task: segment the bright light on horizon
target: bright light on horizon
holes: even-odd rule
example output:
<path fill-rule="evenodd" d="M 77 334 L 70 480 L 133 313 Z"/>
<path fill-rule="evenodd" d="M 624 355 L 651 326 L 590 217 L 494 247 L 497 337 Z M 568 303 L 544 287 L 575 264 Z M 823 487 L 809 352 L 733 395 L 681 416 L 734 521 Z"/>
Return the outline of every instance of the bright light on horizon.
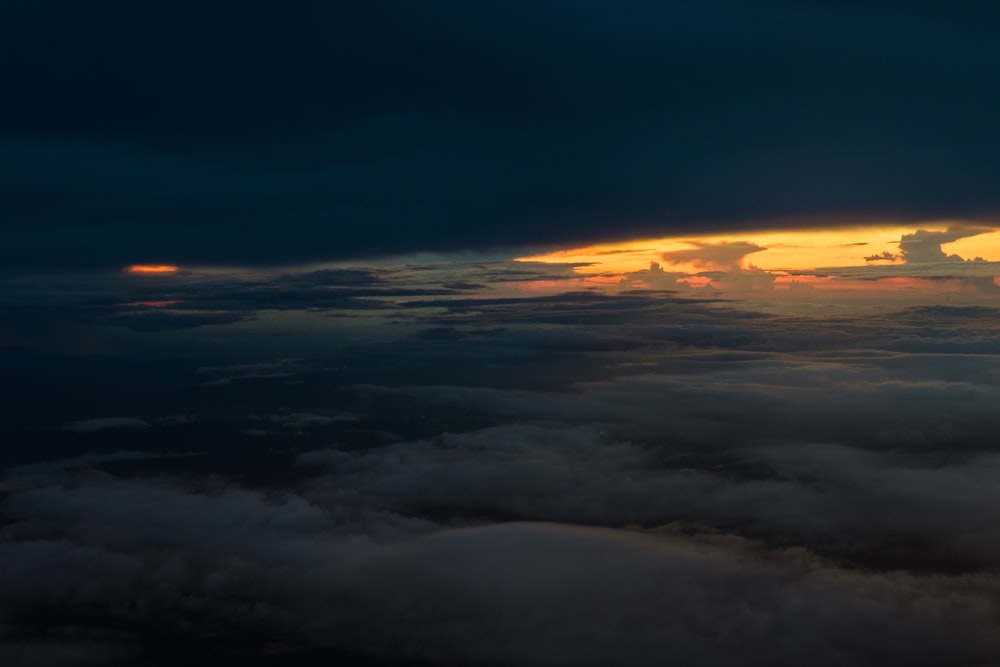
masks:
<path fill-rule="evenodd" d="M 125 273 L 136 274 L 170 274 L 178 272 L 179 267 L 174 265 L 152 265 L 137 264 L 133 265 L 130 265 L 125 268 Z"/>
<path fill-rule="evenodd" d="M 751 231 L 679 236 L 598 244 L 567 249 L 531 256 L 521 257 L 517 260 L 550 263 L 578 263 L 577 272 L 582 274 L 623 273 L 645 269 L 653 262 L 670 269 L 695 273 L 706 268 L 705 264 L 685 260 L 699 255 L 698 250 L 720 250 L 723 246 L 740 244 L 760 247 L 735 260 L 744 268 L 753 267 L 773 272 L 811 270 L 823 267 L 855 267 L 901 263 L 900 240 L 917 232 L 944 232 L 950 228 L 983 229 L 956 223 L 941 222 L 924 224 L 818 229 Z M 989 261 L 1000 261 L 1000 230 L 971 234 L 956 241 L 939 244 L 946 254 L 957 254 L 964 259 L 982 258 Z"/>

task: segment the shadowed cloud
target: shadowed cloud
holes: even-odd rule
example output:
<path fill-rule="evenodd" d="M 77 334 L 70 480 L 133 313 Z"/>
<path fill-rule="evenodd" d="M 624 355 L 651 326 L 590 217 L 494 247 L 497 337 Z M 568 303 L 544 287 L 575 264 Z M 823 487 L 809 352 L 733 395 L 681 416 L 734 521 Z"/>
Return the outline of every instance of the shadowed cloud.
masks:
<path fill-rule="evenodd" d="M 681 264 L 690 263 L 698 269 L 720 271 L 740 271 L 743 267 L 743 258 L 750 254 L 767 249 L 750 242 L 742 241 L 712 243 L 704 242 L 692 242 L 693 248 L 661 253 L 662 259 L 671 264 Z"/>

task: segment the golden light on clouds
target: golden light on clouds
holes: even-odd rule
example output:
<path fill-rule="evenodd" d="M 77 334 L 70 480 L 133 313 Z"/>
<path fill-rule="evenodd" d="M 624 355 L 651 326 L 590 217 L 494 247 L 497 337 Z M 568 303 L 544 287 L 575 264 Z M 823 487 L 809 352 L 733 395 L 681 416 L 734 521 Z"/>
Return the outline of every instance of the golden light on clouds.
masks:
<path fill-rule="evenodd" d="M 130 265 L 125 268 L 125 272 L 131 274 L 171 274 L 179 271 L 179 267 L 174 265 L 151 265 L 138 264 L 134 265 Z"/>
<path fill-rule="evenodd" d="M 822 294 L 827 298 L 874 298 L 894 300 L 932 296 L 1000 300 L 1000 229 L 960 223 L 942 223 L 800 230 L 775 230 L 661 238 L 592 245 L 527 257 L 517 261 L 573 264 L 574 279 L 562 281 L 563 289 L 613 290 L 658 289 L 730 293 L 734 296 L 810 300 Z"/>
<path fill-rule="evenodd" d="M 771 272 L 805 271 L 825 267 L 856 267 L 902 263 L 900 243 L 904 236 L 916 234 L 917 230 L 943 234 L 956 226 L 944 223 L 925 225 L 902 225 L 850 228 L 764 231 L 664 238 L 593 245 L 519 258 L 523 261 L 582 264 L 576 269 L 580 274 L 625 273 L 646 269 L 654 261 L 668 270 L 695 273 L 712 270 L 736 270 L 756 268 Z M 989 261 L 1000 261 L 1000 230 L 971 235 L 940 245 L 944 253 L 968 259 L 979 257 Z"/>

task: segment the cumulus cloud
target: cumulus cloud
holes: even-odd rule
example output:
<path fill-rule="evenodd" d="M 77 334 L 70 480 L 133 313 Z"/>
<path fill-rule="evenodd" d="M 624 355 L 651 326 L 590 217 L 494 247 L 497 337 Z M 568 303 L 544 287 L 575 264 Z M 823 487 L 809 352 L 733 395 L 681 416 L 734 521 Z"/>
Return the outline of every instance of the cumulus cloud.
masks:
<path fill-rule="evenodd" d="M 950 243 L 965 238 L 992 231 L 987 229 L 960 227 L 953 227 L 943 231 L 918 230 L 910 234 L 903 234 L 899 244 L 901 257 L 908 263 L 915 264 L 941 262 L 960 262 L 965 260 L 956 254 L 948 255 L 941 248 L 942 244 Z"/>
<path fill-rule="evenodd" d="M 745 241 L 734 241 L 730 242 L 691 242 L 692 248 L 661 253 L 662 259 L 670 264 L 680 264 L 689 263 L 701 269 L 720 271 L 739 271 L 743 269 L 743 259 L 750 254 L 767 250 L 765 248 L 753 243 Z"/>

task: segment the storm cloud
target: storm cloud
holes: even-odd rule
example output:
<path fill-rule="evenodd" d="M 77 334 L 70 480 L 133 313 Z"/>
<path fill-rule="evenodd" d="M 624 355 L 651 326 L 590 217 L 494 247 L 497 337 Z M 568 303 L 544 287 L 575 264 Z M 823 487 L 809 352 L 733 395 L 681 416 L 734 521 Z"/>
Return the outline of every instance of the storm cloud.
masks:
<path fill-rule="evenodd" d="M 0 254 L 5 269 L 117 266 L 138 262 L 266 264 L 440 250 L 526 246 L 759 225 L 940 218 L 993 219 L 998 208 L 992 176 L 999 153 L 992 118 L 998 62 L 992 40 L 1000 16 L 993 2 L 954 3 L 744 2 L 517 2 L 489 7 L 445 0 L 417 5 L 392 1 L 331 3 L 297 0 L 278 8 L 264 2 L 102 2 L 5 3 L 0 30 L 5 60 L 18 63 L 0 75 L 7 96 L 0 114 L 2 213 L 7 230 Z"/>

